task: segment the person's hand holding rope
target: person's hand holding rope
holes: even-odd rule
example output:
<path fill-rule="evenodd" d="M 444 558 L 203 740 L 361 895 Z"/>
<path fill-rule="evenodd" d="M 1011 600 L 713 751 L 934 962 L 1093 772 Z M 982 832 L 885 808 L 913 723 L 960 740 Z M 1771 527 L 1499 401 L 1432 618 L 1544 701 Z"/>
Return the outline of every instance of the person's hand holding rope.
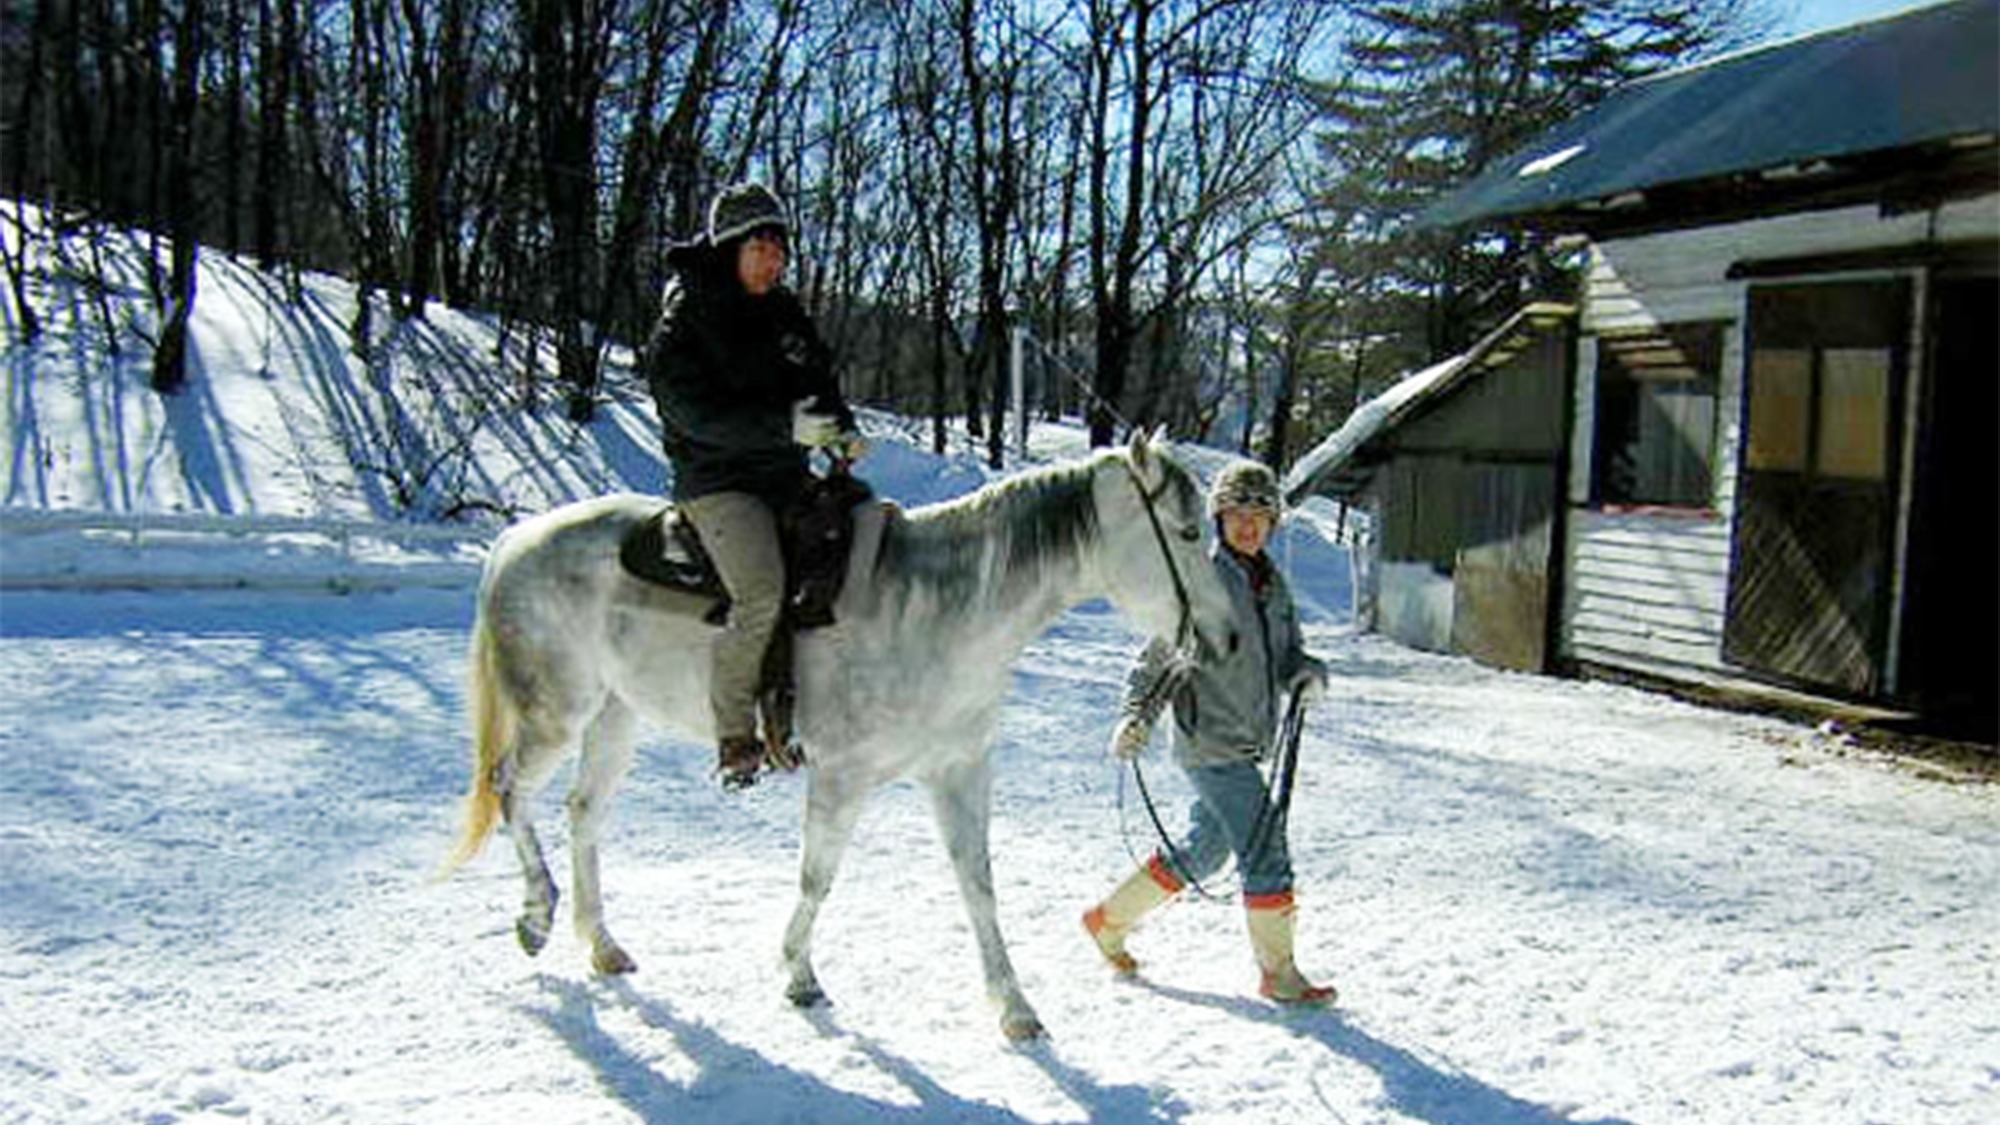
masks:
<path fill-rule="evenodd" d="M 1151 739 L 1151 724 L 1137 715 L 1127 715 L 1120 720 L 1114 730 L 1108 748 L 1109 754 L 1123 762 L 1135 761 Z"/>
<path fill-rule="evenodd" d="M 1325 665 L 1318 660 L 1309 658 L 1309 662 L 1293 675 L 1287 689 L 1301 705 L 1312 704 L 1323 698 L 1327 691 L 1328 677 Z"/>

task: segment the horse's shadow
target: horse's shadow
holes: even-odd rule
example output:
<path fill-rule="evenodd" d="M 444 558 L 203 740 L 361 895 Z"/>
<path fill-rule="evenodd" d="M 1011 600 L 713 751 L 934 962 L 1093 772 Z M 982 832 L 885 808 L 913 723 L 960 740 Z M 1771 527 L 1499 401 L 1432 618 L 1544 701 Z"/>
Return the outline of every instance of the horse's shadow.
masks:
<path fill-rule="evenodd" d="M 1633 1125 L 1629 1121 L 1605 1118 L 1583 1124 L 1557 1110 L 1521 1099 L 1460 1072 L 1441 1068 L 1406 1049 L 1384 1041 L 1349 1023 L 1337 1009 L 1282 1009 L 1264 1001 L 1192 991 L 1141 979 L 1136 984 L 1168 1000 L 1217 1009 L 1239 1018 L 1281 1026 L 1293 1034 L 1319 1042 L 1338 1055 L 1373 1070 L 1382 1080 L 1384 1100 L 1399 1114 L 1433 1125 Z"/>
<path fill-rule="evenodd" d="M 841 1089 L 730 1040 L 708 1027 L 681 1017 L 666 1001 L 644 995 L 622 977 L 593 984 L 540 975 L 536 984 L 555 999 L 554 1008 L 524 1008 L 596 1070 L 602 1087 L 644 1122 L 810 1120 L 820 1125 L 947 1120 L 982 1125 L 1018 1125 L 1026 1119 L 1004 1108 L 960 1097 L 936 1082 L 916 1064 L 841 1026 L 828 1007 L 809 1009 L 802 1016 L 825 1037 L 842 1039 L 916 1098 L 915 1104 L 900 1104 Z M 1043 1045 L 1023 1051 L 1095 1120 L 1178 1120 L 1186 1108 L 1159 1104 L 1156 1094 L 1137 1087 L 1106 1088 L 1054 1059 Z M 667 1033 L 683 1054 L 700 1064 L 700 1073 L 685 1083 L 662 1076 L 653 1064 L 600 1025 L 598 1011 L 609 1004 L 631 1009 L 650 1028 Z"/>
<path fill-rule="evenodd" d="M 1088 1075 L 1058 1059 L 1048 1039 L 1036 1039 L 1017 1046 L 1018 1053 L 1036 1065 L 1065 1094 L 1087 1112 L 1087 1120 L 1094 1122 L 1180 1121 L 1188 1112 L 1188 1107 L 1174 1099 L 1163 1100 L 1159 1091 L 1137 1086 L 1103 1086 Z M 829 1007 L 810 1009 L 805 1016 L 824 1036 L 842 1038 L 882 1070 L 921 1096 L 928 1111 L 964 1103 L 943 1089 L 908 1060 L 887 1051 L 878 1043 L 840 1026 Z M 1005 1120 L 1021 1120 L 1014 1114 L 1004 1114 Z M 956 1121 L 961 1118 L 946 1113 L 945 1119 Z"/>

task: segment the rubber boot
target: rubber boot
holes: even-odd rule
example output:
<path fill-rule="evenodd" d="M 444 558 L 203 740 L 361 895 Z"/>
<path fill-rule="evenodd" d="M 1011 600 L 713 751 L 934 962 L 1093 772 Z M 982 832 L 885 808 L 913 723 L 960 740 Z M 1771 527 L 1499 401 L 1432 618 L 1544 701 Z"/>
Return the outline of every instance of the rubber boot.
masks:
<path fill-rule="evenodd" d="M 1294 962 L 1294 941 L 1296 921 L 1296 906 L 1291 891 L 1271 895 L 1245 896 L 1248 928 L 1255 957 L 1261 971 L 1260 995 L 1284 1004 L 1313 1005 L 1331 1004 L 1338 996 L 1333 987 L 1313 985 L 1301 975 Z"/>
<path fill-rule="evenodd" d="M 1145 914 L 1169 900 L 1182 889 L 1182 883 L 1160 858 L 1156 856 L 1137 870 L 1099 904 L 1084 914 L 1083 925 L 1095 941 L 1104 958 L 1120 976 L 1132 976 L 1138 971 L 1138 963 L 1125 948 L 1125 939 Z"/>

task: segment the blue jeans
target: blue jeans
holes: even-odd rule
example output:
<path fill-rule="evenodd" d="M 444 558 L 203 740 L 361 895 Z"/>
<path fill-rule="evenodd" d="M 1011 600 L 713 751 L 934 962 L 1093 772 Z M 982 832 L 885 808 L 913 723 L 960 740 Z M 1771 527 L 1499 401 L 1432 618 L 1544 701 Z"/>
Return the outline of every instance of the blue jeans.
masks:
<path fill-rule="evenodd" d="M 1184 769 L 1198 794 L 1190 809 L 1190 830 L 1167 859 L 1169 867 L 1183 878 L 1196 883 L 1218 871 L 1229 857 L 1235 856 L 1243 893 L 1247 896 L 1273 895 L 1292 891 L 1293 879 L 1283 819 L 1260 827 L 1258 822 L 1275 816 L 1261 773 L 1254 763 L 1244 762 Z M 1253 835 L 1257 836 L 1255 851 L 1250 851 Z"/>

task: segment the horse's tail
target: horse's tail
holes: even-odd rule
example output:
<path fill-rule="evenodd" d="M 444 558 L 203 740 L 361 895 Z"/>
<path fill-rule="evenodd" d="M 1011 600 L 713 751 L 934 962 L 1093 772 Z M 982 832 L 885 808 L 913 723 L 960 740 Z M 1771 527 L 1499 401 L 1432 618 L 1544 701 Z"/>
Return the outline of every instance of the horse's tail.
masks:
<path fill-rule="evenodd" d="M 510 753 L 519 716 L 499 676 L 497 641 L 483 604 L 473 628 L 468 664 L 468 696 L 473 742 L 472 776 L 464 804 L 464 822 L 456 847 L 438 872 L 440 878 L 450 875 L 478 854 L 502 817 L 501 800 L 495 779 L 507 768 L 503 758 Z"/>

